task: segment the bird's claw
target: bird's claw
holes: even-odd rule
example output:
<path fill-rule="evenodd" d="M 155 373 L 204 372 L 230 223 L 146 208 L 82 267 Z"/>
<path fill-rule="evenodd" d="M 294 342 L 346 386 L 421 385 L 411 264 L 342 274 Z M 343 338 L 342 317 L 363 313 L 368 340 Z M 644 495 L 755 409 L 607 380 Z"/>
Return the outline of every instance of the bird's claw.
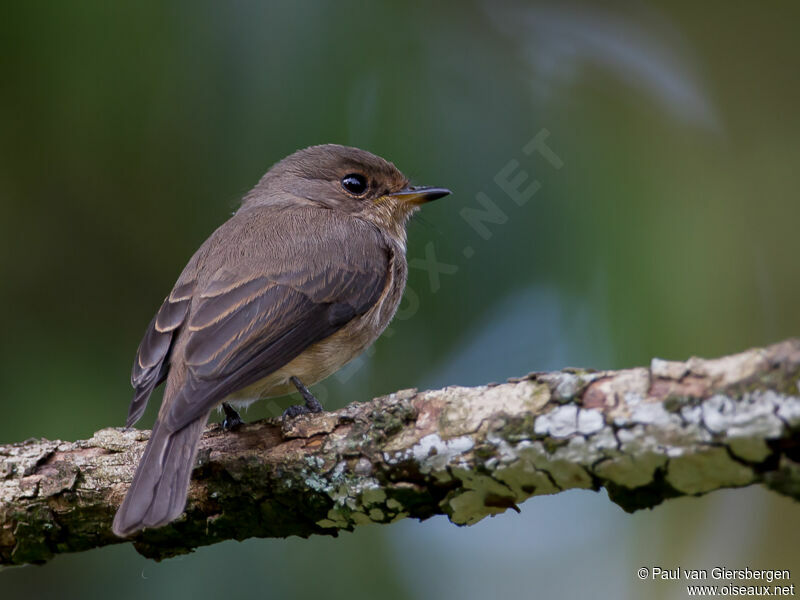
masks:
<path fill-rule="evenodd" d="M 225 417 L 222 423 L 223 430 L 228 431 L 234 431 L 244 424 L 244 422 L 236 410 L 227 402 L 223 402 L 222 407 L 225 413 Z"/>
<path fill-rule="evenodd" d="M 293 405 L 289 407 L 282 414 L 283 419 L 295 417 L 301 414 L 318 413 L 323 412 L 323 407 L 308 389 L 297 377 L 293 376 L 289 379 L 297 389 L 305 401 L 305 405 Z"/>

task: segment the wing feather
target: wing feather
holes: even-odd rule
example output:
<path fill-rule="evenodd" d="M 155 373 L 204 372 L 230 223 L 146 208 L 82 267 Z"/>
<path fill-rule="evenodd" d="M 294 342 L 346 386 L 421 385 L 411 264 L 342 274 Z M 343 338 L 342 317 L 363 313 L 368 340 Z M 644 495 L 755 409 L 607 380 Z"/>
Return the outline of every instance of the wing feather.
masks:
<path fill-rule="evenodd" d="M 128 425 L 139 419 L 154 388 L 165 379 L 171 364 L 182 363 L 181 378 L 162 407 L 159 419 L 168 430 L 177 431 L 207 413 L 226 396 L 257 381 L 285 365 L 311 345 L 331 335 L 355 317 L 365 313 L 382 297 L 389 275 L 394 252 L 372 225 L 326 211 L 303 208 L 242 210 L 218 229 L 195 254 L 147 329 L 135 361 L 132 376 L 135 393 L 129 412 Z"/>
<path fill-rule="evenodd" d="M 177 286 L 178 294 L 173 293 L 165 299 L 156 315 L 152 319 L 138 348 L 131 376 L 131 382 L 135 392 L 129 408 L 126 426 L 130 427 L 140 418 L 154 389 L 165 379 L 168 369 L 168 358 L 175 339 L 175 334 L 182 324 L 189 310 L 191 295 L 187 295 L 188 286 Z"/>
<path fill-rule="evenodd" d="M 172 398 L 165 419 L 165 425 L 172 430 L 178 429 L 207 412 L 226 396 L 259 380 L 288 363 L 311 345 L 331 335 L 355 317 L 366 312 L 378 301 L 386 285 L 391 257 L 388 248 L 376 245 L 370 257 L 356 267 L 346 262 L 333 261 L 323 272 L 295 271 L 292 278 L 285 271 L 278 276 L 265 276 L 249 279 L 237 287 L 229 284 L 226 291 L 212 295 L 202 292 L 197 295 L 185 332 L 187 338 L 184 352 L 187 374 L 182 390 Z M 207 286 L 216 292 L 222 287 L 213 280 Z M 229 273 L 219 273 L 220 278 L 229 279 Z"/>

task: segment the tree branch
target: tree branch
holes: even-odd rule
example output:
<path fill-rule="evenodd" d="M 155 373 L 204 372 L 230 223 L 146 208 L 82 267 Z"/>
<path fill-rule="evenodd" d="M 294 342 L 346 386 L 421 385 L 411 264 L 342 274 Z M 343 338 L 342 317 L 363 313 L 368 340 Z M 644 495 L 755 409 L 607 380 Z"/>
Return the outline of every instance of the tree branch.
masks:
<path fill-rule="evenodd" d="M 428 391 L 405 390 L 329 413 L 301 416 L 284 424 L 273 419 L 253 423 L 227 434 L 216 425 L 208 427 L 202 440 L 185 514 L 170 526 L 141 533 L 132 540 L 141 554 L 158 560 L 227 539 L 337 533 L 362 524 L 446 514 L 455 524 L 466 525 L 513 507 L 529 497 L 574 488 L 607 489 L 610 499 L 629 511 L 656 505 L 667 498 L 759 483 L 800 500 L 800 339 L 713 360 L 691 359 L 685 363 L 653 359 L 650 368 L 598 372 L 572 369 L 550 373 L 536 373 L 498 385 Z M 97 431 L 91 439 L 74 442 L 35 440 L 0 447 L 0 565 L 42 563 L 57 554 L 123 542 L 110 532 L 111 519 L 128 486 L 149 432 L 111 428 Z"/>

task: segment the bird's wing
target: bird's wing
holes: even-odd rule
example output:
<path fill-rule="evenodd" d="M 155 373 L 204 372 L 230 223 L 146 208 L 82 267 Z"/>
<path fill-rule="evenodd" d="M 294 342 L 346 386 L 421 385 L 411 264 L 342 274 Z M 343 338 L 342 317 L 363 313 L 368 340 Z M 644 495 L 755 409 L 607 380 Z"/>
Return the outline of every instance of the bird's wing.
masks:
<path fill-rule="evenodd" d="M 206 413 L 226 396 L 259 380 L 288 363 L 311 345 L 331 335 L 356 316 L 364 314 L 379 300 L 386 286 L 392 255 L 379 233 L 370 226 L 322 232 L 318 230 L 305 231 L 306 239 L 298 239 L 302 232 L 282 241 L 279 252 L 266 252 L 267 258 L 254 270 L 253 261 L 230 257 L 197 288 L 181 334 L 187 337 L 180 351 L 187 370 L 181 387 L 163 408 L 160 417 L 169 429 L 177 430 Z"/>
<path fill-rule="evenodd" d="M 134 389 L 134 397 L 130 405 L 126 426 L 131 427 L 142 415 L 152 392 L 167 376 L 170 354 L 176 335 L 184 321 L 193 295 L 194 280 L 184 284 L 178 284 L 167 297 L 150 323 L 138 348 L 131 375 L 131 382 Z"/>

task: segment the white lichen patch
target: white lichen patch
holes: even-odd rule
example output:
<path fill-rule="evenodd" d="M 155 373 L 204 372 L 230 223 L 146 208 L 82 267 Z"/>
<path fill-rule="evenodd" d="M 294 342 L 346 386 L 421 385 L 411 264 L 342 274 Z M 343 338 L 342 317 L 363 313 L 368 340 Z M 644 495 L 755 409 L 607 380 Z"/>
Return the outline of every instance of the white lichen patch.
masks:
<path fill-rule="evenodd" d="M 545 435 L 557 438 L 565 438 L 575 434 L 578 428 L 578 407 L 575 405 L 559 406 L 549 412 L 537 417 L 534 424 L 534 433 L 541 436 Z"/>
<path fill-rule="evenodd" d="M 349 476 L 343 471 L 339 472 L 335 469 L 331 474 L 333 478 L 327 480 L 327 484 L 320 491 L 325 492 L 334 502 L 334 506 L 328 511 L 327 518 L 316 523 L 323 527 L 344 527 L 376 521 L 383 521 L 386 517 L 380 509 L 386 498 L 386 493 L 375 478 L 367 477 Z M 378 514 L 375 510 L 380 511 L 382 516 L 378 519 L 371 518 Z"/>
<path fill-rule="evenodd" d="M 737 401 L 722 395 L 715 395 L 702 402 L 702 416 L 705 426 L 714 433 L 723 434 L 728 438 L 747 437 L 771 438 L 779 436 L 783 428 L 783 424 L 775 413 L 775 408 L 779 400 L 779 396 L 773 392 L 756 396 L 752 394 L 747 394 L 741 399 Z"/>
<path fill-rule="evenodd" d="M 570 462 L 582 465 L 590 465 L 602 458 L 605 454 L 581 435 L 570 437 L 566 444 L 558 446 L 552 453 L 550 459 Z"/>
<path fill-rule="evenodd" d="M 629 423 L 638 423 L 661 429 L 680 428 L 682 424 L 680 416 L 665 409 L 662 403 L 650 401 L 651 402 L 640 402 L 631 407 L 629 419 L 617 420 L 618 425 L 623 425 Z"/>
<path fill-rule="evenodd" d="M 751 483 L 755 478 L 753 471 L 746 466 L 733 460 L 725 449 L 720 447 L 714 447 L 704 451 L 686 455 L 670 460 L 667 466 L 666 481 L 677 490 L 687 494 L 698 494 L 729 486 L 742 486 Z"/>
<path fill-rule="evenodd" d="M 619 450 L 621 454 L 630 455 L 637 455 L 653 454 L 662 455 L 668 457 L 682 455 L 682 450 L 680 446 L 672 446 L 666 445 L 647 434 L 647 428 L 640 423 L 635 426 L 618 430 L 616 436 L 619 442 Z"/>
<path fill-rule="evenodd" d="M 420 441 L 407 451 L 406 456 L 412 458 L 418 463 L 420 472 L 424 474 L 431 474 L 449 479 L 445 471 L 448 465 L 457 464 L 457 458 L 470 451 L 474 446 L 474 441 L 471 437 L 465 436 L 445 440 L 435 433 L 423 437 Z"/>
<path fill-rule="evenodd" d="M 446 403 L 439 420 L 439 429 L 442 436 L 447 438 L 471 434 L 478 430 L 485 421 L 496 418 L 501 414 L 509 416 L 524 415 L 540 411 L 550 399 L 550 393 L 547 385 L 526 380 L 518 383 L 476 388 L 448 387 L 442 393 Z"/>
<path fill-rule="evenodd" d="M 583 435 L 590 435 L 600 431 L 605 425 L 603 415 L 599 410 L 593 409 L 580 409 L 577 416 L 577 432 Z"/>
<path fill-rule="evenodd" d="M 620 448 L 624 453 L 633 453 L 645 451 L 659 452 L 669 456 L 677 456 L 683 454 L 684 450 L 696 444 L 712 441 L 712 435 L 702 424 L 702 411 L 697 407 L 684 407 L 680 414 L 667 411 L 661 403 L 650 400 L 639 403 L 632 407 L 629 418 L 617 418 L 614 423 L 619 429 L 617 436 L 621 443 Z"/>
<path fill-rule="evenodd" d="M 616 451 L 619 443 L 612 427 L 606 426 L 600 431 L 587 438 L 588 445 L 595 451 L 605 453 Z"/>
<path fill-rule="evenodd" d="M 776 401 L 778 406 L 776 412 L 777 416 L 790 426 L 793 427 L 800 425 L 800 400 L 796 397 L 790 397 L 780 396 L 778 400 Z M 800 390 L 800 380 L 798 380 L 797 385 L 799 392 Z"/>
<path fill-rule="evenodd" d="M 403 505 L 395 499 L 387 499 L 387 493 L 378 480 L 373 477 L 360 475 L 356 470 L 348 471 L 346 461 L 341 461 L 325 476 L 316 479 L 307 474 L 306 481 L 314 489 L 327 494 L 335 503 L 324 518 L 316 523 L 322 527 L 346 528 L 373 522 L 387 522 L 408 515 L 402 511 Z"/>
<path fill-rule="evenodd" d="M 516 460 L 518 456 L 518 450 L 525 445 L 530 445 L 530 440 L 522 440 L 516 444 L 512 445 L 494 431 L 490 431 L 487 435 L 486 441 L 494 447 L 494 456 L 486 460 L 486 468 L 495 468 L 496 464 L 510 462 Z"/>
<path fill-rule="evenodd" d="M 689 370 L 687 363 L 683 362 L 666 360 L 658 358 L 653 358 L 651 361 L 651 373 L 654 378 L 659 378 L 675 380 L 681 379 Z"/>
<path fill-rule="evenodd" d="M 580 391 L 580 390 L 603 375 L 596 373 L 586 373 L 578 374 L 561 371 L 563 372 L 547 373 L 541 374 L 537 376 L 537 381 L 545 383 L 552 389 L 552 398 L 557 401 L 565 401 L 573 399 Z"/>
<path fill-rule="evenodd" d="M 371 475 L 373 471 L 373 467 L 371 462 L 367 458 L 361 457 L 356 463 L 354 468 L 354 472 L 358 475 L 367 476 Z"/>
<path fill-rule="evenodd" d="M 605 424 L 602 412 L 596 409 L 585 409 L 571 404 L 557 407 L 549 412 L 537 417 L 534 426 L 534 432 L 538 435 L 547 435 L 558 438 L 566 438 L 576 434 L 585 435 L 590 435 L 601 430 Z"/>
<path fill-rule="evenodd" d="M 319 492 L 327 492 L 331 490 L 331 485 L 329 480 L 325 477 L 313 471 L 305 471 L 303 474 L 303 482 L 306 487 Z"/>
<path fill-rule="evenodd" d="M 303 458 L 303 460 L 309 467 L 314 470 L 321 470 L 325 463 L 325 459 L 321 456 L 313 455 L 308 455 Z"/>
<path fill-rule="evenodd" d="M 549 494 L 572 487 L 591 488 L 592 480 L 587 470 L 592 464 L 616 450 L 617 442 L 610 427 L 606 427 L 586 437 L 578 433 L 549 452 L 541 441 L 524 440 L 512 445 L 496 436 L 490 440 L 498 451 L 495 459 L 487 461 L 486 466 L 494 470 L 494 477 L 513 489 L 520 501 L 533 494 L 522 489 L 535 488 L 535 494 Z"/>
<path fill-rule="evenodd" d="M 762 352 L 757 350 L 751 350 L 745 352 L 716 359 L 700 359 L 693 356 L 687 363 L 692 374 L 710 379 L 718 386 L 726 386 L 748 378 L 762 370 L 766 370 L 767 364 Z"/>
<path fill-rule="evenodd" d="M 647 395 L 650 383 L 650 369 L 640 368 L 622 370 L 612 374 L 615 376 L 595 382 L 592 387 L 608 399 L 621 399 L 623 402 L 612 402 L 613 407 L 608 412 L 608 417 L 615 418 L 627 415 L 628 408 L 642 401 Z"/>

